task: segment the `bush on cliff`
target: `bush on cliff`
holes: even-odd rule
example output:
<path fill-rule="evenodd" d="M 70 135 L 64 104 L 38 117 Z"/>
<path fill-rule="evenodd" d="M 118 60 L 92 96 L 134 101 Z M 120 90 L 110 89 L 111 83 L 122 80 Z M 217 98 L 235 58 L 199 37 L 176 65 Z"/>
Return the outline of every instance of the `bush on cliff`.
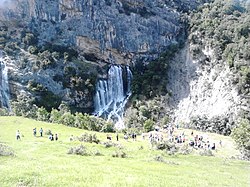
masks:
<path fill-rule="evenodd" d="M 238 126 L 233 129 L 232 136 L 233 138 L 236 142 L 239 148 L 243 154 L 244 158 L 250 160 L 250 125 L 249 120 L 245 119 L 243 119 Z"/>

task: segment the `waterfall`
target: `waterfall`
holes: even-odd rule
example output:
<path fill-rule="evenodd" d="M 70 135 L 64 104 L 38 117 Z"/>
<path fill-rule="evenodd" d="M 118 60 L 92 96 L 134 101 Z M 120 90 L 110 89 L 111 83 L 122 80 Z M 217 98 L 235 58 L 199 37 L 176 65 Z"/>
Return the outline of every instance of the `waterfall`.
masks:
<path fill-rule="evenodd" d="M 95 108 L 95 114 L 98 116 L 106 118 L 104 119 L 112 120 L 116 122 L 115 126 L 118 130 L 119 129 L 125 128 L 123 121 L 124 108 L 130 95 L 131 95 L 131 86 L 132 74 L 129 68 L 130 67 L 126 67 L 125 72 L 121 66 L 112 65 L 109 70 L 107 79 L 103 79 L 98 81 L 96 87 L 96 93 L 94 98 Z M 127 80 L 124 80 L 124 76 L 125 78 Z"/>
<path fill-rule="evenodd" d="M 1 80 L 0 85 L 1 83 L 0 92 L 0 96 L 1 108 L 5 108 L 9 110 L 10 110 L 9 93 L 8 75 L 8 68 L 4 62 L 3 58 L 2 51 L 0 51 L 0 73 L 1 71 L 0 78 L 0 82 Z"/>

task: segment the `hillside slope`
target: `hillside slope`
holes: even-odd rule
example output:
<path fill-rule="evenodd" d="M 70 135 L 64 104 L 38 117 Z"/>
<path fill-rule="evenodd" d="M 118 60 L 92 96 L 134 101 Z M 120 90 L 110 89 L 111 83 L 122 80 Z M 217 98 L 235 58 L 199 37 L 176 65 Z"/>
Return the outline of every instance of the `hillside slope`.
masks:
<path fill-rule="evenodd" d="M 148 141 L 142 140 L 140 136 L 136 141 L 129 140 L 127 141 L 123 140 L 121 134 L 119 142 L 113 139 L 112 143 L 118 143 L 120 147 L 115 147 L 105 148 L 103 144 L 85 143 L 76 141 L 69 141 L 70 135 L 79 136 L 86 131 L 55 124 L 50 124 L 18 117 L 0 117 L 0 144 L 9 146 L 14 152 L 14 156 L 0 156 L 0 185 L 4 187 L 17 186 L 103 186 L 147 186 L 151 185 L 162 186 L 238 186 L 249 186 L 248 176 L 250 167 L 249 162 L 241 161 L 230 158 L 235 150 L 232 146 L 226 146 L 232 143 L 231 137 L 224 137 L 220 135 L 208 134 L 217 140 L 222 139 L 223 147 L 218 149 L 215 157 L 205 157 L 194 154 L 188 155 L 176 155 L 170 156 L 162 151 L 158 151 L 150 148 Z M 32 130 L 35 126 L 38 130 L 42 127 L 46 132 L 49 128 L 54 133 L 58 133 L 59 137 L 59 141 L 50 141 L 46 136 L 42 137 L 34 137 Z M 70 147 L 81 145 L 84 145 L 91 154 L 91 156 L 87 156 L 71 155 L 67 154 Z M 127 154 L 127 158 L 113 158 L 112 154 L 118 151 L 123 151 Z M 106 141 L 106 134 L 96 133 L 97 137 L 102 142 Z M 20 142 L 15 139 L 15 133 L 18 128 L 22 134 Z M 97 151 L 103 155 L 100 156 L 93 156 Z M 162 158 L 164 162 L 155 160 L 155 158 Z M 92 134 L 93 132 L 86 132 Z M 191 132 L 184 130 L 188 133 Z"/>

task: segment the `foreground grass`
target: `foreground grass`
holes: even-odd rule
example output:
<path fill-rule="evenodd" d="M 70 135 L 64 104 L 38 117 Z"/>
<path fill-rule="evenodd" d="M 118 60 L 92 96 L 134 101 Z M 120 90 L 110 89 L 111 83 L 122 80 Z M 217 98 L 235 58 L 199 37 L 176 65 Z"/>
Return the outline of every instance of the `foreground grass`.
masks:
<path fill-rule="evenodd" d="M 10 146 L 14 150 L 15 156 L 0 156 L 0 187 L 25 186 L 126 186 L 224 186 L 250 186 L 249 170 L 250 166 L 249 162 L 241 161 L 227 158 L 231 155 L 228 153 L 236 151 L 230 147 L 226 147 L 217 152 L 215 157 L 209 157 L 199 156 L 195 154 L 189 155 L 180 155 L 170 156 L 161 151 L 152 150 L 146 141 L 137 140 L 136 142 L 120 140 L 119 142 L 128 156 L 127 158 L 112 158 L 112 153 L 118 149 L 114 147 L 108 148 L 98 144 L 82 143 L 90 152 L 98 150 L 104 155 L 100 156 L 85 156 L 71 155 L 67 154 L 68 148 L 82 144 L 78 141 L 70 142 L 69 139 L 70 135 L 79 136 L 85 131 L 60 125 L 45 123 L 18 117 L 0 117 L 0 143 Z M 42 127 L 44 130 L 49 129 L 54 133 L 59 133 L 59 141 L 55 142 L 49 141 L 47 137 L 33 137 L 32 130 L 36 126 L 38 130 Z M 233 141 L 228 137 L 223 137 L 211 134 L 216 139 L 223 139 L 224 142 L 230 145 Z M 15 133 L 18 128 L 24 136 L 20 141 L 15 141 Z M 154 161 L 155 155 L 161 155 L 166 162 L 163 163 Z M 103 142 L 107 134 L 96 133 L 98 138 Z"/>

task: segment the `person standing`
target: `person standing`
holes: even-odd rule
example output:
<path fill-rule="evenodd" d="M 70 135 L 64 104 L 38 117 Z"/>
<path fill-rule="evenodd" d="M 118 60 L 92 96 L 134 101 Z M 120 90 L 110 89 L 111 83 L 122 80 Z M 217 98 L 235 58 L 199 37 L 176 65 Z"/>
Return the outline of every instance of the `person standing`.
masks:
<path fill-rule="evenodd" d="M 40 131 L 40 135 L 42 138 L 43 134 L 43 129 L 41 127 Z"/>
<path fill-rule="evenodd" d="M 58 135 L 56 133 L 55 135 L 55 141 L 59 140 L 58 139 Z"/>
<path fill-rule="evenodd" d="M 20 139 L 21 135 L 19 130 L 17 130 L 16 134 L 16 138 L 17 140 L 21 140 L 21 137 Z"/>
<path fill-rule="evenodd" d="M 119 141 L 119 136 L 117 132 L 116 137 L 117 141 Z"/>
<path fill-rule="evenodd" d="M 36 128 L 34 128 L 33 131 L 33 135 L 36 136 L 37 130 L 36 132 Z"/>

